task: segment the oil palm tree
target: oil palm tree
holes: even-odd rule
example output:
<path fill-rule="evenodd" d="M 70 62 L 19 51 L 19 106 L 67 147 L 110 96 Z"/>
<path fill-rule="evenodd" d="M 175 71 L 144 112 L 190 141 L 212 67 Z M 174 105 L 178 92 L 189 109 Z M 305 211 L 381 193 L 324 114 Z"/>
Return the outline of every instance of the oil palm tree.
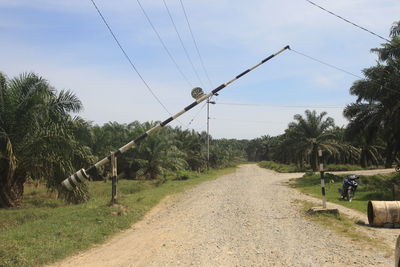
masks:
<path fill-rule="evenodd" d="M 177 148 L 175 134 L 170 127 L 166 127 L 159 132 L 143 141 L 140 144 L 133 152 L 131 160 L 131 170 L 135 173 L 137 178 L 150 179 L 162 179 L 167 171 L 175 171 L 184 169 L 187 167 L 187 163 L 184 158 L 185 154 Z M 147 131 L 156 124 L 147 122 L 141 125 L 141 132 Z"/>
<path fill-rule="evenodd" d="M 398 101 L 400 94 L 400 77 L 399 73 L 400 65 L 400 57 L 396 60 L 388 59 L 385 65 L 379 63 L 375 66 L 363 70 L 366 79 L 356 81 L 350 89 L 350 93 L 357 96 L 356 102 L 347 106 L 344 111 L 344 116 L 349 119 L 348 129 L 355 135 L 365 135 L 369 144 L 380 136 L 385 142 L 385 167 L 391 167 L 393 161 L 400 149 L 400 140 L 397 139 L 400 134 L 400 102 Z"/>
<path fill-rule="evenodd" d="M 337 142 L 334 132 L 328 131 L 334 127 L 334 120 L 330 117 L 324 118 L 327 114 L 326 112 L 322 112 L 318 115 L 315 111 L 305 110 L 305 117 L 299 114 L 295 114 L 294 118 L 296 121 L 289 124 L 289 128 L 291 132 L 290 138 L 295 145 L 295 150 L 296 154 L 308 160 L 313 170 L 316 171 L 318 163 L 318 150 L 321 149 L 327 154 L 331 155 L 335 154 L 339 154 L 343 146 L 341 143 Z"/>
<path fill-rule="evenodd" d="M 370 50 L 374 52 L 378 53 L 379 58 L 382 62 L 383 61 L 395 60 L 400 58 L 400 21 L 396 21 L 398 22 L 394 22 L 391 28 L 390 35 L 392 38 L 390 42 L 388 43 L 382 44 L 382 48 L 376 48 Z"/>
<path fill-rule="evenodd" d="M 35 179 L 44 179 L 49 187 L 60 192 L 67 199 L 76 201 L 83 200 L 87 197 L 84 186 L 72 194 L 63 191 L 59 182 L 75 170 L 74 163 L 79 162 L 80 164 L 90 161 L 90 149 L 77 140 L 74 135 L 79 125 L 79 119 L 73 119 L 68 112 L 79 112 L 82 108 L 82 104 L 76 96 L 69 91 L 62 91 L 58 92 L 44 79 L 33 73 L 25 73 L 13 79 L 8 79 L 5 75 L 0 73 L 0 207 L 10 207 L 18 205 L 23 195 L 24 185 L 28 177 Z"/>

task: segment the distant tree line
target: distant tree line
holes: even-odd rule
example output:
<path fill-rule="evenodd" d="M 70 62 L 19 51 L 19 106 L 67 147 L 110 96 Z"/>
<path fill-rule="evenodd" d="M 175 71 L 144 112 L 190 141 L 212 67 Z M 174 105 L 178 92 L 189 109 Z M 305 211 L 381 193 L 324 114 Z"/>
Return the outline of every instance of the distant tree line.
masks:
<path fill-rule="evenodd" d="M 83 183 L 78 189 L 71 192 L 62 188 L 60 182 L 80 168 L 89 166 L 152 127 L 158 122 L 141 123 L 137 121 L 127 124 L 111 122 L 98 126 L 70 114 L 79 112 L 83 108 L 80 100 L 70 91 L 65 90 L 57 91 L 44 79 L 34 73 L 25 73 L 10 79 L 0 72 L 0 208 L 18 206 L 23 195 L 25 183 L 29 180 L 39 180 L 46 184 L 50 191 L 55 191 L 61 197 L 70 202 L 77 203 L 88 200 L 87 186 Z M 251 140 L 219 139 L 211 139 L 209 168 L 223 168 L 242 161 L 270 160 L 282 163 L 295 164 L 301 168 L 308 167 L 316 171 L 318 150 L 322 149 L 327 163 L 340 164 L 359 164 L 363 167 L 374 165 L 383 165 L 390 168 L 399 155 L 400 144 L 400 23 L 396 22 L 391 30 L 391 41 L 371 51 L 378 54 L 379 60 L 377 65 L 363 70 L 365 78 L 354 82 L 349 92 L 358 98 L 344 109 L 344 115 L 350 121 L 346 128 L 338 128 L 326 112 L 318 114 L 314 111 L 306 110 L 304 115 L 297 114 L 283 134 L 275 137 L 265 136 Z M 118 158 L 118 170 L 121 177 L 129 179 L 165 179 L 166 175 L 184 170 L 201 172 L 207 169 L 206 133 L 167 126 L 156 134 L 146 139 L 137 147 Z M 108 177 L 108 167 L 101 170 L 99 179 Z"/>

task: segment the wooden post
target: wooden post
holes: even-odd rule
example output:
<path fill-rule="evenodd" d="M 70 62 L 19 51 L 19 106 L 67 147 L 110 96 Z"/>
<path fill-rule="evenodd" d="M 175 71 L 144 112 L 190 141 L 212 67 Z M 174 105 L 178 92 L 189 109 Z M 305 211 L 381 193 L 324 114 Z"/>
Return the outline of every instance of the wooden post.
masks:
<path fill-rule="evenodd" d="M 325 188 L 324 171 L 323 163 L 322 150 L 318 150 L 319 162 L 320 176 L 321 180 L 321 184 L 322 200 L 323 208 L 326 209 L 326 203 Z"/>
<path fill-rule="evenodd" d="M 117 158 L 116 158 L 114 153 L 112 153 L 111 156 L 111 160 L 112 178 L 112 192 L 111 205 L 116 204 L 117 190 L 116 192 L 117 186 Z"/>

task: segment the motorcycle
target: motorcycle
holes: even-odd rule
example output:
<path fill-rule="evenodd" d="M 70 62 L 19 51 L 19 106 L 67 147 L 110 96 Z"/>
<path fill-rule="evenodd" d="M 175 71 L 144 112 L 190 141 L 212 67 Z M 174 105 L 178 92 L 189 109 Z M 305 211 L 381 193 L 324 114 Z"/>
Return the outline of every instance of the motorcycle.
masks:
<path fill-rule="evenodd" d="M 339 188 L 339 192 L 341 196 L 342 199 L 346 199 L 350 202 L 351 202 L 355 194 L 358 184 L 355 180 L 359 178 L 359 176 L 352 174 L 346 177 L 343 182 L 342 188 Z"/>

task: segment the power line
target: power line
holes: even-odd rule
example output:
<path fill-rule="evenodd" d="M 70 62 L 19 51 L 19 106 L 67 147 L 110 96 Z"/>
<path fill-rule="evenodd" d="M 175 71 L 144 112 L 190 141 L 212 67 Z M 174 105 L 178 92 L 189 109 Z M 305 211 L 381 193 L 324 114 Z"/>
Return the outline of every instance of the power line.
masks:
<path fill-rule="evenodd" d="M 206 106 L 207 102 L 206 101 L 195 115 L 189 122 L 188 125 L 190 125 L 197 117 L 204 108 Z"/>
<path fill-rule="evenodd" d="M 170 19 L 172 23 L 176 33 L 179 39 L 180 43 L 189 62 L 191 66 L 193 71 L 198 78 L 199 78 L 199 75 L 187 50 L 180 35 L 176 25 L 171 14 L 171 13 L 165 0 L 163 0 L 164 5 L 166 9 Z"/>
<path fill-rule="evenodd" d="M 355 77 L 362 80 L 365 80 L 365 78 L 355 74 L 336 66 L 323 61 L 319 59 L 313 57 L 301 52 L 297 51 L 290 47 L 289 50 L 294 52 L 295 53 L 311 60 L 327 66 L 331 68 L 335 69 L 347 74 Z M 400 94 L 400 92 L 396 90 L 392 89 L 382 85 L 379 83 L 370 79 L 368 81 L 380 86 L 382 88 L 384 88 L 397 94 Z"/>
<path fill-rule="evenodd" d="M 309 105 L 283 105 L 269 104 L 265 104 L 245 103 L 241 103 L 223 102 L 216 102 L 216 104 L 225 105 L 245 106 L 249 106 L 268 107 L 287 108 L 324 108 L 341 109 L 345 107 L 343 106 L 329 106 Z"/>
<path fill-rule="evenodd" d="M 309 0 L 306 0 L 306 1 L 315 6 L 327 12 L 336 17 L 337 17 L 342 20 L 348 23 L 365 31 L 375 36 L 388 42 L 390 42 L 391 41 L 387 39 L 365 28 L 352 22 L 347 19 L 346 19 L 341 16 L 334 13 L 319 5 Z"/>
<path fill-rule="evenodd" d="M 97 6 L 94 0 L 90 0 L 100 16 L 103 22 L 106 26 L 111 34 L 114 40 L 117 44 L 120 49 L 132 68 L 136 73 L 139 77 L 148 90 L 157 101 L 164 109 L 167 113 L 171 115 L 169 111 L 166 107 L 157 96 L 148 84 L 144 79 L 136 67 L 131 59 L 125 51 L 121 44 L 114 33 L 100 10 Z"/>
<path fill-rule="evenodd" d="M 250 120 L 242 120 L 226 118 L 211 118 L 209 119 L 218 120 L 230 121 L 241 122 L 246 122 L 257 123 L 261 123 L 266 124 L 264 123 L 275 124 L 288 124 L 285 122 L 280 122 L 266 121 Z"/>
<path fill-rule="evenodd" d="M 324 65 L 325 65 L 331 68 L 338 70 L 347 74 L 355 77 L 360 79 L 364 79 L 364 78 L 358 75 L 352 73 L 348 71 L 331 64 L 325 62 L 316 58 L 312 57 L 301 52 L 297 51 L 292 48 L 289 49 L 295 53 L 312 60 Z"/>
<path fill-rule="evenodd" d="M 207 71 L 206 69 L 201 55 L 195 38 L 189 21 L 184 5 L 182 1 L 183 0 L 179 0 L 188 26 L 191 36 L 192 39 L 196 50 L 201 63 L 202 68 L 204 72 L 205 73 L 209 83 L 211 87 L 213 87 Z"/>
<path fill-rule="evenodd" d="M 169 50 L 165 44 L 163 40 L 153 24 L 150 18 L 141 4 L 139 0 L 137 0 L 137 2 L 144 15 L 146 18 L 152 29 L 158 38 L 158 39 L 162 45 L 168 56 L 174 64 L 176 68 L 181 75 L 184 79 L 189 85 L 191 87 L 193 87 L 192 83 L 190 82 L 179 66 Z"/>

